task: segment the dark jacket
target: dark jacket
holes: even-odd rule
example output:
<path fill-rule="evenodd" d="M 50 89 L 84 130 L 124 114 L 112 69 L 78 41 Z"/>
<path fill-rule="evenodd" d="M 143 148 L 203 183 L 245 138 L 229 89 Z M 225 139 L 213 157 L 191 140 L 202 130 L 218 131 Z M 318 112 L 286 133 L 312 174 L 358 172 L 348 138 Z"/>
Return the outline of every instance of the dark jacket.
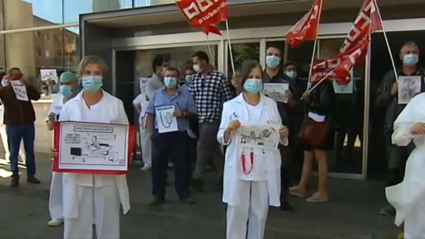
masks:
<path fill-rule="evenodd" d="M 7 125 L 30 124 L 36 121 L 35 112 L 31 100 L 35 100 L 36 101 L 40 99 L 40 94 L 31 84 L 25 83 L 27 94 L 30 101 L 23 101 L 17 100 L 15 93 L 11 85 L 4 87 L 0 87 L 0 97 L 4 105 L 4 124 Z"/>
<path fill-rule="evenodd" d="M 398 104 L 398 94 L 391 96 L 391 90 L 396 80 L 395 76 L 394 71 L 390 71 L 385 75 L 378 88 L 376 97 L 375 102 L 375 106 L 386 110 L 384 128 L 384 132 L 387 144 L 391 146 L 391 137 L 393 130 L 393 124 L 397 117 L 402 112 L 406 105 L 402 104 Z M 420 69 L 415 75 L 424 75 L 424 70 Z M 421 82 L 421 91 L 424 92 L 424 87 L 423 76 Z M 401 76 L 406 76 L 399 70 L 398 75 Z"/>
<path fill-rule="evenodd" d="M 310 94 L 309 99 L 305 101 L 305 113 L 312 112 L 317 114 L 326 116 L 326 119 L 330 117 L 335 108 L 335 95 L 333 87 L 331 81 L 326 81 L 319 84 Z"/>

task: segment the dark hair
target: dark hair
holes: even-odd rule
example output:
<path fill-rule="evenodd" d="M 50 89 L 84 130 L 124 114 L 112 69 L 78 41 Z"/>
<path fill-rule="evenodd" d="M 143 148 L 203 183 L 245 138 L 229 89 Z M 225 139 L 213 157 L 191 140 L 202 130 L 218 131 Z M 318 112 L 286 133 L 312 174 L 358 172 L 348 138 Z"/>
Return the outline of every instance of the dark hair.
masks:
<path fill-rule="evenodd" d="M 261 78 L 263 78 L 263 72 L 262 67 L 258 62 L 253 60 L 251 60 L 243 62 L 241 69 L 241 85 L 243 86 L 246 80 L 248 79 L 249 75 L 253 69 L 258 68 L 261 70 L 261 74 L 262 74 Z"/>
<path fill-rule="evenodd" d="M 188 70 L 195 72 L 193 68 L 193 66 L 187 66 L 185 69 L 185 71 L 189 71 Z"/>
<path fill-rule="evenodd" d="M 295 67 L 298 71 L 298 66 L 295 62 L 291 61 L 288 61 L 284 63 L 284 68 L 288 68 L 287 67 L 292 65 L 295 66 Z"/>
<path fill-rule="evenodd" d="M 177 74 L 177 78 L 181 77 L 180 76 L 180 71 L 176 68 L 170 67 L 165 70 L 167 71 L 175 71 Z"/>
<path fill-rule="evenodd" d="M 271 46 L 267 47 L 266 51 L 271 48 L 274 48 L 279 50 L 281 56 L 282 56 L 282 52 L 283 53 L 281 48 L 275 45 L 269 45 Z"/>
<path fill-rule="evenodd" d="M 156 68 L 159 67 L 161 67 L 162 66 L 164 61 L 166 61 L 163 57 L 159 56 L 157 56 L 153 59 L 152 64 L 152 69 L 154 73 L 156 72 Z"/>
<path fill-rule="evenodd" d="M 203 60 L 205 60 L 209 65 L 209 58 L 207 54 L 208 53 L 206 53 L 203 51 L 200 51 L 196 52 L 194 55 L 193 53 L 193 57 L 197 57 L 198 59 L 202 61 Z"/>
<path fill-rule="evenodd" d="M 16 67 L 11 67 L 13 68 L 8 69 L 7 74 L 8 76 L 12 76 L 14 70 L 15 71 L 20 71 L 21 72 L 20 68 Z"/>
<path fill-rule="evenodd" d="M 409 46 L 416 47 L 419 51 L 419 46 L 413 41 L 408 41 L 404 43 L 400 50 L 401 52 L 405 47 Z"/>

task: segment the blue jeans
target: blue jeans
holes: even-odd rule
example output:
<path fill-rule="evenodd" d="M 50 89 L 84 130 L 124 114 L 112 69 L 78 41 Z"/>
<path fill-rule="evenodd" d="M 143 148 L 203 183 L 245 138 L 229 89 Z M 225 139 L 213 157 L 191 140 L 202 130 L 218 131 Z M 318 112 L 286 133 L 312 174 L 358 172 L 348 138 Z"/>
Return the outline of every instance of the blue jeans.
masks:
<path fill-rule="evenodd" d="M 6 125 L 6 130 L 10 154 L 10 158 L 9 158 L 13 175 L 12 177 L 18 177 L 19 175 L 18 159 L 19 151 L 21 140 L 23 140 L 26 157 L 27 176 L 31 177 L 35 175 L 36 171 L 34 150 L 35 130 L 34 122 L 33 124 L 17 125 Z"/>

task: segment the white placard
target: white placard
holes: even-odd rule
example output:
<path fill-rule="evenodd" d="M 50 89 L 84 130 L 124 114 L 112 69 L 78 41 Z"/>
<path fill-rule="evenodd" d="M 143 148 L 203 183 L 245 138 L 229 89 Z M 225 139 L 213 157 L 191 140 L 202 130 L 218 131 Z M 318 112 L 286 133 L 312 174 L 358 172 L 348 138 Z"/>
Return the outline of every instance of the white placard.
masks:
<path fill-rule="evenodd" d="M 52 81 L 56 81 L 54 82 L 58 83 L 58 77 L 56 69 L 42 69 L 40 70 L 41 80 L 44 81 L 50 80 Z"/>
<path fill-rule="evenodd" d="M 175 105 L 170 105 L 172 106 L 165 106 L 157 107 L 156 110 L 156 120 L 159 134 L 160 133 L 164 133 L 178 131 L 178 128 L 177 119 L 173 114 L 175 110 Z"/>
<path fill-rule="evenodd" d="M 262 93 L 278 102 L 288 103 L 287 102 L 288 100 L 286 96 L 286 91 L 290 90 L 289 89 L 289 83 L 265 83 L 264 86 L 263 91 L 264 92 Z"/>
<path fill-rule="evenodd" d="M 241 123 L 241 125 L 237 132 L 237 142 L 241 147 L 262 148 L 264 149 L 269 148 L 278 148 L 280 136 L 279 133 L 280 125 L 264 124 L 259 124 Z"/>
<path fill-rule="evenodd" d="M 119 171 L 128 171 L 128 152 L 129 126 L 124 125 L 104 124 L 76 122 L 62 122 L 60 127 L 59 158 L 59 169 L 90 170 Z"/>
<path fill-rule="evenodd" d="M 9 81 L 15 93 L 17 99 L 21 101 L 29 101 L 29 100 L 26 89 L 25 84 L 23 83 L 19 80 L 12 80 L 14 81 Z"/>
<path fill-rule="evenodd" d="M 421 76 L 399 76 L 398 87 L 398 103 L 401 104 L 405 104 L 409 103 L 412 98 L 421 91 Z"/>

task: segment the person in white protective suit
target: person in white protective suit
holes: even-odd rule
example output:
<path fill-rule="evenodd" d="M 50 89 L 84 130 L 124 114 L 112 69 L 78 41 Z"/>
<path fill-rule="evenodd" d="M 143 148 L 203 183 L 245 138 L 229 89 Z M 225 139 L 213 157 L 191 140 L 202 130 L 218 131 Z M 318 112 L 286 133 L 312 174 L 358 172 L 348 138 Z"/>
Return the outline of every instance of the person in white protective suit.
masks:
<path fill-rule="evenodd" d="M 124 215 L 128 212 L 130 208 L 128 187 L 125 175 L 100 175 L 67 173 L 63 173 L 63 205 L 64 227 L 64 239 L 92 239 L 93 235 L 92 226 L 94 221 L 96 231 L 97 239 L 120 239 L 120 221 L 119 216 L 121 203 Z M 105 123 L 122 124 L 129 125 L 122 101 L 106 92 L 101 89 L 103 78 L 106 75 L 107 67 L 104 61 L 100 58 L 96 56 L 86 56 L 80 62 L 78 68 L 78 74 L 81 78 L 83 89 L 77 96 L 70 100 L 64 105 L 60 115 L 59 121 L 71 121 Z M 54 148 L 51 153 L 54 157 L 58 155 L 58 151 Z"/>
<path fill-rule="evenodd" d="M 59 118 L 63 105 L 77 94 L 78 84 L 78 78 L 74 73 L 70 72 L 65 72 L 60 75 L 59 83 L 60 81 L 60 95 L 56 97 L 50 107 L 49 113 L 46 119 L 46 125 L 49 130 L 54 130 L 54 124 Z M 60 226 L 63 222 L 62 192 L 62 184 L 63 178 L 61 173 L 56 172 L 52 172 L 52 176 L 50 189 L 49 202 L 49 210 L 51 218 L 47 225 L 53 227 Z"/>
<path fill-rule="evenodd" d="M 226 239 L 263 239 L 269 206 L 279 207 L 281 184 L 280 177 L 281 157 L 278 148 L 263 149 L 250 147 L 241 145 L 235 138 L 239 127 L 247 122 L 262 125 L 272 124 L 279 126 L 280 144 L 288 145 L 288 129 L 282 125 L 276 102 L 262 94 L 263 84 L 263 72 L 260 65 L 256 61 L 245 62 L 242 68 L 242 80 L 243 92 L 233 99 L 224 104 L 221 121 L 217 137 L 218 141 L 223 145 L 227 145 L 225 158 L 223 203 L 227 203 L 227 225 Z"/>
<path fill-rule="evenodd" d="M 407 146 L 412 140 L 416 147 L 410 155 L 406 164 L 405 175 L 403 181 L 399 184 L 386 188 L 386 195 L 388 202 L 396 209 L 395 225 L 400 226 L 404 221 L 404 239 L 425 239 L 425 224 L 424 220 L 425 216 L 425 148 L 425 116 L 424 112 L 425 104 L 425 93 L 421 93 L 413 98 L 397 118 L 394 124 L 394 131 L 392 135 L 392 143 L 401 146 Z"/>

